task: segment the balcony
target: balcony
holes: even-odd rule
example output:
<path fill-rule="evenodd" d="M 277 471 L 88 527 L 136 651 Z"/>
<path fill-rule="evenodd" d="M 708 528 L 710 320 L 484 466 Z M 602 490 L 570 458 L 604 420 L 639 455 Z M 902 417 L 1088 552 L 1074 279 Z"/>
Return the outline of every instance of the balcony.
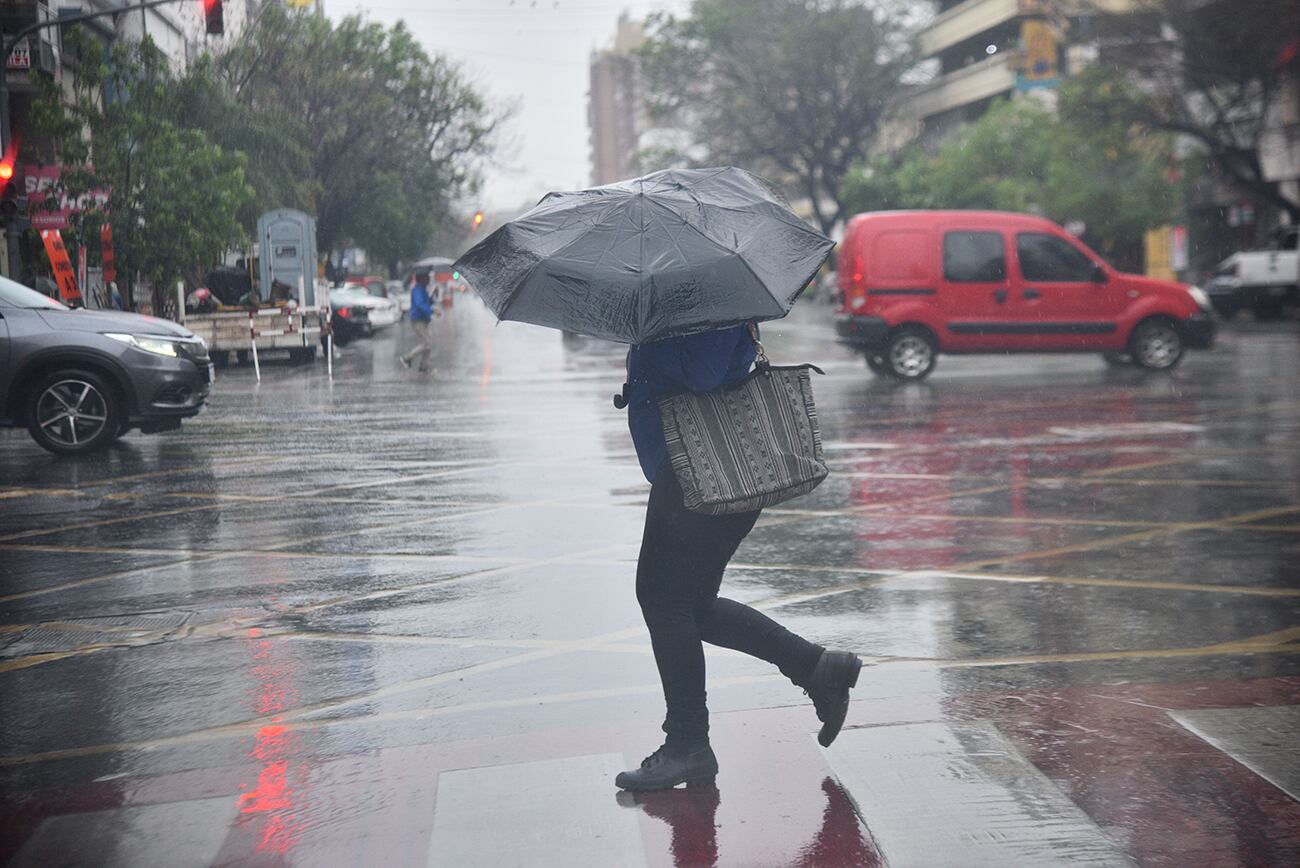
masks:
<path fill-rule="evenodd" d="M 923 56 L 932 57 L 944 50 L 1019 16 L 1027 4 L 1022 0 L 967 0 L 935 17 L 918 36 L 918 45 Z"/>
<path fill-rule="evenodd" d="M 905 112 L 916 118 L 925 118 L 990 97 L 1013 90 L 1016 84 L 1017 52 L 1006 52 L 975 63 L 937 78 L 933 81 L 918 88 L 906 102 Z"/>

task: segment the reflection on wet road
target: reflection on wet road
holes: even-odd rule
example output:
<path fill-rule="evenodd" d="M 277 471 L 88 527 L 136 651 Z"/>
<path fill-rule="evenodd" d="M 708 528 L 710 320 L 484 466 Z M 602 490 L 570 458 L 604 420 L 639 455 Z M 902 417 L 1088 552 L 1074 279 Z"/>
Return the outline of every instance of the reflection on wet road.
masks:
<path fill-rule="evenodd" d="M 393 865 L 1279 865 L 1300 863 L 1299 762 L 1293 750 L 1300 729 L 1300 355 L 1295 325 L 1237 326 L 1167 377 L 1113 369 L 1088 356 L 944 358 L 930 381 L 904 386 L 881 381 L 832 340 L 828 309 L 808 303 L 764 333 L 774 359 L 826 367 L 814 384 L 832 476 L 813 494 L 766 512 L 727 572 L 726 590 L 816 641 L 869 657 L 840 743 L 822 752 L 807 699 L 766 665 L 726 651 L 709 653 L 709 693 L 720 772 L 716 788 L 616 795 L 611 774 L 656 746 L 662 697 L 632 587 L 647 488 L 611 395 L 623 380 L 623 348 L 490 319 L 468 296 L 438 326 L 432 375 L 404 371 L 396 361 L 405 326 L 344 349 L 334 371 L 275 362 L 221 372 L 210 409 L 175 435 L 130 435 L 99 458 L 53 459 L 16 431 L 0 437 L 0 864 Z"/>

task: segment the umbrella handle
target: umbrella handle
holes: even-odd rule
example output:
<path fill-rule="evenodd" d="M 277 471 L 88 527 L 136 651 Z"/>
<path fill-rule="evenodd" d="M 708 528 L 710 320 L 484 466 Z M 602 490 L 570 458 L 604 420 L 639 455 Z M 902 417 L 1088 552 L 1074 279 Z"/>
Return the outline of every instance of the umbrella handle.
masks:
<path fill-rule="evenodd" d="M 758 338 L 756 323 L 751 322 L 747 324 L 748 332 L 755 349 L 756 359 L 755 363 L 758 367 L 763 368 L 770 366 L 770 362 L 766 354 L 762 344 Z"/>

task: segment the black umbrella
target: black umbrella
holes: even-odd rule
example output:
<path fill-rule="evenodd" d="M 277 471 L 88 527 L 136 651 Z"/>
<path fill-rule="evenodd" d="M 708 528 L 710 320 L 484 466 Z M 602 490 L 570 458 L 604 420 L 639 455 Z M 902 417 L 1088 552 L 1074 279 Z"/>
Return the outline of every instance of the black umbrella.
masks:
<path fill-rule="evenodd" d="M 499 319 L 539 324 L 611 340 L 636 344 L 753 321 L 782 318 L 828 255 L 834 243 L 796 216 L 767 182 L 737 167 L 665 171 L 588 190 L 548 194 L 531 210 L 492 233 L 458 260 L 456 266 Z"/>

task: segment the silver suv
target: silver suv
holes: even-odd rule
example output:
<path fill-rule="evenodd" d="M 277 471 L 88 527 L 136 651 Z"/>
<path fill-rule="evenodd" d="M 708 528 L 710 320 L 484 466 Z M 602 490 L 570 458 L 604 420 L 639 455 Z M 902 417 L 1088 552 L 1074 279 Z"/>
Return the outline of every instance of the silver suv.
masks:
<path fill-rule="evenodd" d="M 208 396 L 213 370 L 205 343 L 182 326 L 167 320 L 127 313 L 71 308 L 29 288 L 0 276 L 0 425 L 25 426 L 39 445 L 56 454 L 78 454 L 100 448 L 134 428 L 149 433 L 179 428 L 182 420 L 200 412 Z"/>

